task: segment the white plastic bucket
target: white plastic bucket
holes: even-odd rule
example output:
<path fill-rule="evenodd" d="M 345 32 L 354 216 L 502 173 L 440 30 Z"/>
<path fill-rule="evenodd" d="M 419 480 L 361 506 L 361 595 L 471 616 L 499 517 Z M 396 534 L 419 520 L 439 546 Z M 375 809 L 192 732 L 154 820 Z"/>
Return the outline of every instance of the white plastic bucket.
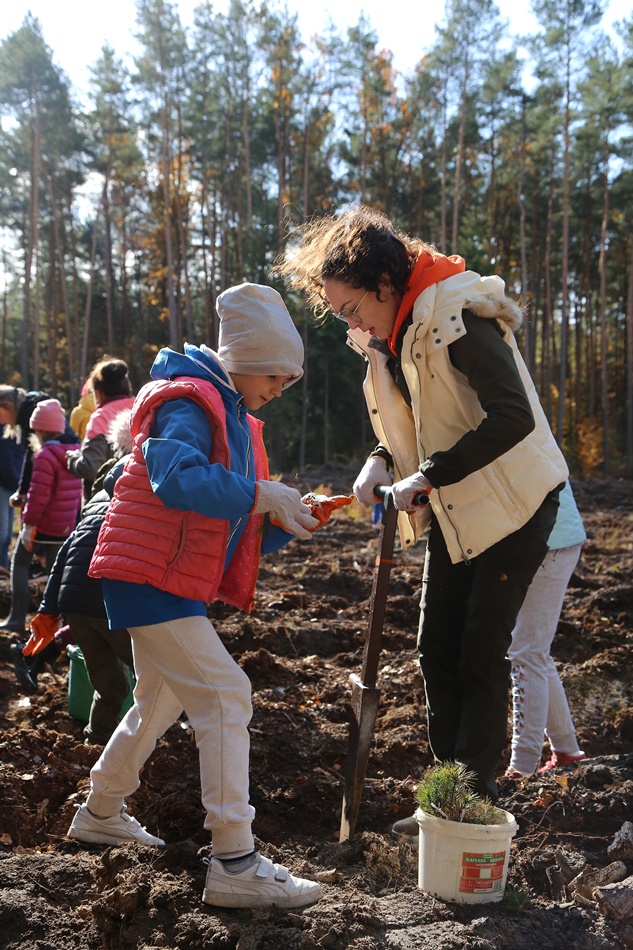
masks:
<path fill-rule="evenodd" d="M 463 903 L 479 903 L 499 901 L 503 898 L 506 884 L 511 844 L 518 827 L 514 816 L 504 811 L 508 823 L 493 825 L 481 825 L 457 822 L 431 816 L 418 808 L 415 816 L 420 827 L 419 840 L 418 887 L 430 895 L 449 901 Z"/>

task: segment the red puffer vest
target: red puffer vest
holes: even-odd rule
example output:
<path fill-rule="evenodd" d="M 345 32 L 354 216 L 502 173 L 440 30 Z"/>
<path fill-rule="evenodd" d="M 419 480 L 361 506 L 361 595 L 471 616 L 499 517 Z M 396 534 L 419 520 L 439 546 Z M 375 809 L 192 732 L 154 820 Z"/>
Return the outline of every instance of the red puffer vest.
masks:
<path fill-rule="evenodd" d="M 147 439 L 158 407 L 170 400 L 187 398 L 197 403 L 205 411 L 211 428 L 213 460 L 229 467 L 230 453 L 226 432 L 226 413 L 220 394 L 213 384 L 197 378 L 180 377 L 174 381 L 151 382 L 142 388 L 136 399 L 131 422 L 131 431 L 134 440 L 132 454 L 116 484 L 115 492 L 99 534 L 98 542 L 90 567 L 90 576 L 140 583 L 146 583 L 175 595 L 208 603 L 216 599 L 250 612 L 258 573 L 263 515 L 249 515 L 242 534 L 226 572 L 224 566 L 229 530 L 229 521 L 204 516 L 196 512 L 166 508 L 152 490 L 141 447 Z M 253 451 L 256 479 L 268 478 L 268 465 L 261 432 L 264 423 L 248 415 Z"/>

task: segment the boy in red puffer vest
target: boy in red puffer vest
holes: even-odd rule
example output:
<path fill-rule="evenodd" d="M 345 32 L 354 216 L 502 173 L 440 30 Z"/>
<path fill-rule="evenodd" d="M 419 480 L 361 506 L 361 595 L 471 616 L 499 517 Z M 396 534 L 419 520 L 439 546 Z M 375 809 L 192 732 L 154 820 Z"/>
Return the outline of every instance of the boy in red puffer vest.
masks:
<path fill-rule="evenodd" d="M 321 898 L 319 884 L 296 877 L 256 851 L 251 827 L 255 812 L 249 801 L 249 722 L 252 714 L 250 681 L 223 645 L 207 614 L 207 604 L 216 598 L 249 612 L 252 606 L 260 554 L 275 550 L 296 536 L 306 540 L 319 523 L 296 489 L 269 480 L 260 422 L 250 415 L 303 376 L 303 341 L 277 292 L 269 287 L 246 283 L 221 293 L 216 303 L 220 319 L 219 350 L 185 344 L 184 353 L 161 349 L 151 370 L 153 381 L 142 388 L 136 399 L 131 419 L 132 453 L 116 483 L 90 568 L 90 575 L 101 579 L 110 628 L 127 627 L 132 640 L 137 683 L 133 705 L 112 736 L 91 773 L 91 789 L 86 803 L 79 807 L 68 833 L 71 838 L 90 843 L 113 844 L 126 841 L 162 847 L 165 841 L 147 832 L 125 809 L 125 799 L 139 787 L 139 772 L 164 732 L 184 710 L 195 731 L 199 752 L 202 799 L 213 846 L 202 900 L 220 907 L 305 906 Z"/>

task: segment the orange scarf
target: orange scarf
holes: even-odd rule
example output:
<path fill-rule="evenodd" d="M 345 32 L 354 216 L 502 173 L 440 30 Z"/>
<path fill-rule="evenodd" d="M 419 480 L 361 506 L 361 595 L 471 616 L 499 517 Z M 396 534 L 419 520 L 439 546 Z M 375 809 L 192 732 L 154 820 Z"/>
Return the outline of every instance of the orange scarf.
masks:
<path fill-rule="evenodd" d="M 454 275 L 465 271 L 465 261 L 461 256 L 457 255 L 446 256 L 436 251 L 428 251 L 422 250 L 411 272 L 409 279 L 409 285 L 402 299 L 394 324 L 393 330 L 387 341 L 391 352 L 396 356 L 396 339 L 403 324 L 413 307 L 415 301 L 422 291 L 431 285 Z"/>

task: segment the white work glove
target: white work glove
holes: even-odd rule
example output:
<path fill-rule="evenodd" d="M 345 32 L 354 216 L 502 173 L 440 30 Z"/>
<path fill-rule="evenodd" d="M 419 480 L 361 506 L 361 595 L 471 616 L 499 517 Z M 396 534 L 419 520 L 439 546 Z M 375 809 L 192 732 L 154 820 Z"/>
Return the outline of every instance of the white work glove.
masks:
<path fill-rule="evenodd" d="M 28 552 L 32 552 L 35 538 L 37 531 L 35 525 L 25 525 L 22 526 L 19 538 L 21 544 Z"/>
<path fill-rule="evenodd" d="M 392 488 L 392 493 L 395 506 L 398 510 L 411 512 L 416 510 L 416 506 L 412 505 L 414 496 L 420 493 L 429 494 L 433 487 L 426 477 L 419 471 L 395 483 Z"/>
<path fill-rule="evenodd" d="M 379 485 L 388 486 L 392 483 L 385 459 L 381 455 L 369 457 L 355 480 L 353 487 L 353 492 L 357 500 L 364 504 L 373 505 L 383 500 L 374 494 L 374 488 Z"/>
<path fill-rule="evenodd" d="M 66 453 L 66 466 L 68 470 L 75 474 L 74 465 L 81 456 L 81 450 L 71 450 Z"/>
<path fill-rule="evenodd" d="M 299 491 L 276 481 L 260 480 L 256 483 L 258 487 L 258 498 L 252 513 L 257 514 L 268 513 L 272 521 L 290 533 L 301 539 L 306 540 L 311 539 L 311 531 L 318 527 L 319 523 L 312 515 L 309 506 L 303 502 Z"/>

